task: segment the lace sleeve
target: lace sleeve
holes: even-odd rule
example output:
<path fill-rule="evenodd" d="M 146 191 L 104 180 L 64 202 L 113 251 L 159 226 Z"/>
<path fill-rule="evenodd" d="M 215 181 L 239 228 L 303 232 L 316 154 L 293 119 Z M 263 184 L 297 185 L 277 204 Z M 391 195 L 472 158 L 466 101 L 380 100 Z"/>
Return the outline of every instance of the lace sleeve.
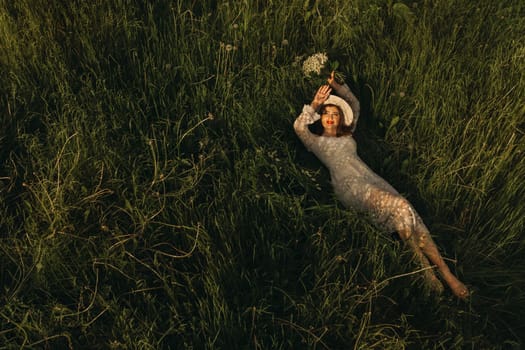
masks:
<path fill-rule="evenodd" d="M 336 90 L 337 95 L 344 99 L 345 101 L 349 103 L 353 113 L 352 132 L 355 131 L 360 112 L 360 102 L 352 92 L 346 83 L 342 84 Z"/>
<path fill-rule="evenodd" d="M 308 150 L 313 151 L 312 149 L 317 142 L 318 136 L 314 134 L 309 130 L 308 125 L 312 124 L 316 121 L 320 119 L 320 115 L 309 105 L 304 105 L 302 112 L 296 119 L 294 123 L 294 129 L 296 133 Z"/>

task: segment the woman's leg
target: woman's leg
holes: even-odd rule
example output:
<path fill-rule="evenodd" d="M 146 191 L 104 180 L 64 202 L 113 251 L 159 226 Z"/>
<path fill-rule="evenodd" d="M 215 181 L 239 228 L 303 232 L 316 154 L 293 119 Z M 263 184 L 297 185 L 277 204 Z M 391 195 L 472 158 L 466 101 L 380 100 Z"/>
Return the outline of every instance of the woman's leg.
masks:
<path fill-rule="evenodd" d="M 441 275 L 456 296 L 460 298 L 466 298 L 469 294 L 467 287 L 452 273 L 440 254 L 438 249 L 428 231 L 424 225 L 418 225 L 416 232 L 416 240 L 419 247 L 432 263 L 436 265 Z"/>
<path fill-rule="evenodd" d="M 443 292 L 443 285 L 435 275 L 434 270 L 429 261 L 417 243 L 413 228 L 414 227 L 415 219 L 407 201 L 403 197 L 381 190 L 372 190 L 369 199 L 367 208 L 370 212 L 373 220 L 378 226 L 382 226 L 389 230 L 395 230 L 403 241 L 408 245 L 414 254 L 415 258 L 424 271 L 422 271 L 426 285 L 432 290 L 438 293 Z"/>
<path fill-rule="evenodd" d="M 423 252 L 417 242 L 413 234 L 410 230 L 399 230 L 398 232 L 400 236 L 411 249 L 415 257 L 421 266 L 423 270 L 422 272 L 425 280 L 425 282 L 430 289 L 438 293 L 443 293 L 443 285 L 435 275 L 433 267 L 430 263 L 428 259 Z"/>
<path fill-rule="evenodd" d="M 442 286 L 431 269 L 427 269 L 430 265 L 428 260 L 437 266 L 438 270 L 455 295 L 461 298 L 467 297 L 469 293 L 465 285 L 456 278 L 445 263 L 427 229 L 418 215 L 407 200 L 401 196 L 379 190 L 375 190 L 370 197 L 372 206 L 372 210 L 376 215 L 378 219 L 382 218 L 399 233 L 400 237 L 406 242 L 413 251 L 416 257 L 425 271 L 424 275 L 428 285 L 434 290 L 438 291 L 442 290 Z"/>

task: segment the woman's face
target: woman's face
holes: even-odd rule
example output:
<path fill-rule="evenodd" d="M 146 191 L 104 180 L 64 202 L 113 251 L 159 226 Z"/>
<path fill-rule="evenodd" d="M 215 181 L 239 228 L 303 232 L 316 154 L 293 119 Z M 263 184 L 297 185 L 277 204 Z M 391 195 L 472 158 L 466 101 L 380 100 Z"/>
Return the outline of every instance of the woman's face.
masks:
<path fill-rule="evenodd" d="M 323 111 L 321 115 L 321 122 L 324 129 L 324 134 L 331 135 L 335 135 L 338 127 L 340 123 L 341 117 L 339 110 L 336 106 L 326 106 Z"/>

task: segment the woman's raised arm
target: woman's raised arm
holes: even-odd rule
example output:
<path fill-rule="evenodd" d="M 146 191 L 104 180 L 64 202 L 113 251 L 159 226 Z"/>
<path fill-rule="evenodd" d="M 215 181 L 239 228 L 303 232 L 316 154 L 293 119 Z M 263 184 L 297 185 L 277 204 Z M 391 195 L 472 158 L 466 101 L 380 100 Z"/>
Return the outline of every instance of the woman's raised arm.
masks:
<path fill-rule="evenodd" d="M 334 89 L 338 96 L 339 96 L 349 103 L 353 113 L 352 132 L 355 131 L 357 121 L 359 117 L 360 111 L 360 105 L 359 101 L 356 96 L 352 93 L 350 89 L 346 83 L 340 84 L 336 81 L 335 77 L 335 73 L 333 70 L 331 74 L 327 80 L 330 86 Z"/>
<path fill-rule="evenodd" d="M 296 119 L 294 123 L 294 130 L 308 150 L 312 151 L 318 137 L 309 130 L 308 125 L 312 124 L 321 118 L 317 111 L 319 108 L 328 98 L 332 89 L 327 85 L 323 85 L 317 91 L 310 105 L 304 105 L 302 112 Z"/>

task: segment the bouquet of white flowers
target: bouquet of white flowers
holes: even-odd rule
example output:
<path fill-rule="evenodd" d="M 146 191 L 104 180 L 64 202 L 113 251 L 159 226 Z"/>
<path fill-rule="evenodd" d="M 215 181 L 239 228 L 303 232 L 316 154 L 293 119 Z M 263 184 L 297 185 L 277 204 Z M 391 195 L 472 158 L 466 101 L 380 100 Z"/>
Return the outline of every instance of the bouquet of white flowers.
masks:
<path fill-rule="evenodd" d="M 316 75 L 320 75 L 325 66 L 328 61 L 328 56 L 324 53 L 315 53 L 304 60 L 302 67 L 303 72 L 305 76 L 310 77 L 315 74 Z"/>
<path fill-rule="evenodd" d="M 317 86 L 321 85 L 326 84 L 326 80 L 330 75 L 332 71 L 335 71 L 335 77 L 336 81 L 340 82 L 344 82 L 345 78 L 344 75 L 336 71 L 338 67 L 339 67 L 339 63 L 336 61 L 330 61 L 327 54 L 323 52 L 318 52 L 306 58 L 302 63 L 302 70 L 305 77 L 310 80 Z M 296 62 L 302 60 L 302 56 L 298 57 Z"/>

